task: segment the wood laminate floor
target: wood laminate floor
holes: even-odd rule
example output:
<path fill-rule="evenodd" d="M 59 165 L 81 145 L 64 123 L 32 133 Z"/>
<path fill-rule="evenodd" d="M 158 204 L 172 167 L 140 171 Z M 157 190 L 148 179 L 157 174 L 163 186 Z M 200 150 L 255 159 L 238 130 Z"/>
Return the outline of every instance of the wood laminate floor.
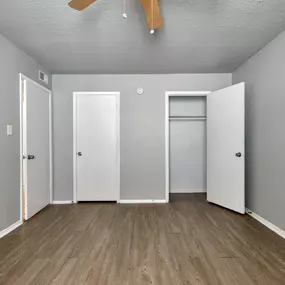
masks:
<path fill-rule="evenodd" d="M 45 209 L 14 232 L 0 240 L 0 284 L 10 285 L 41 284 L 54 284 L 63 285 L 67 284 L 114 285 L 188 285 L 192 284 L 227 285 L 239 284 L 244 285 L 258 284 L 263 285 L 285 284 L 285 241 L 281 238 L 248 216 L 243 216 L 207 203 L 203 194 L 195 195 L 179 195 L 172 197 L 172 202 L 167 205 L 134 205 L 100 204 L 54 205 Z"/>

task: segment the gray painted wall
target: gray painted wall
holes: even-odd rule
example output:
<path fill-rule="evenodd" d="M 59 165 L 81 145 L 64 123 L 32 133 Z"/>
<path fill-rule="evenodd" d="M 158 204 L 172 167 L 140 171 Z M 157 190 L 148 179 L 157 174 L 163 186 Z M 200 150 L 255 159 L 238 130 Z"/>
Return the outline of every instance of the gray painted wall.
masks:
<path fill-rule="evenodd" d="M 19 221 L 20 213 L 20 132 L 19 103 L 19 72 L 37 81 L 38 71 L 41 67 L 31 58 L 29 57 L 2 36 L 0 35 L 0 108 L 0 122 L 1 126 L 0 131 L 0 182 L 0 231 Z M 6 125 L 13 124 L 13 136 L 6 136 Z M 51 88 L 51 81 L 49 86 Z"/>
<path fill-rule="evenodd" d="M 285 230 L 285 171 L 285 153 L 284 149 L 285 143 L 285 133 L 284 129 L 285 115 L 285 31 L 242 66 L 233 73 L 233 82 L 238 83 L 243 81 L 246 82 L 246 191 L 246 206 L 253 211 L 267 220 Z"/>
<path fill-rule="evenodd" d="M 232 74 L 193 74 L 191 75 L 54 75 L 53 79 L 54 151 L 54 200 L 73 200 L 73 194 L 73 166 L 73 128 L 72 124 L 73 118 L 72 109 L 73 105 L 72 92 L 77 91 L 121 91 L 121 199 L 165 199 L 165 139 L 164 135 L 165 125 L 165 91 L 214 91 L 232 84 Z M 137 87 L 143 87 L 145 92 L 142 96 L 136 95 Z"/>

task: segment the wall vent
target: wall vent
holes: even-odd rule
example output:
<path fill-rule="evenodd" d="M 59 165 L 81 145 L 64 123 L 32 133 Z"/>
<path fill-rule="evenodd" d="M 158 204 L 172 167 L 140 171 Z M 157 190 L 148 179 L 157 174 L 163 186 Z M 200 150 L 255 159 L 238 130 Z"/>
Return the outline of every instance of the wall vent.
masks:
<path fill-rule="evenodd" d="M 39 70 L 39 80 L 45 83 L 46 84 L 48 84 L 48 75 L 43 72 L 44 71 Z"/>

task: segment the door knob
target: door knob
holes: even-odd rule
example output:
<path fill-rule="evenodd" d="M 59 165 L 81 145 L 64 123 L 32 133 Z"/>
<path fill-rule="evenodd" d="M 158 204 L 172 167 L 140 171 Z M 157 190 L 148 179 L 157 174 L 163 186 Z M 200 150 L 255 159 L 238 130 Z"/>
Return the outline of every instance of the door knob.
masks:
<path fill-rule="evenodd" d="M 77 154 L 78 156 L 82 156 L 82 152 L 78 152 Z"/>
<path fill-rule="evenodd" d="M 35 157 L 34 155 L 28 155 L 28 160 L 32 160 L 36 158 Z"/>
<path fill-rule="evenodd" d="M 239 151 L 237 154 L 236 152 L 236 157 L 241 157 L 242 155 Z"/>

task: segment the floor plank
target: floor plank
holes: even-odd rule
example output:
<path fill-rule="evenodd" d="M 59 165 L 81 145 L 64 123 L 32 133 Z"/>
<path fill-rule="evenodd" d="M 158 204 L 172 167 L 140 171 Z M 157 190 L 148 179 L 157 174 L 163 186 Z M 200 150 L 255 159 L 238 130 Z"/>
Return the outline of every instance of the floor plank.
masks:
<path fill-rule="evenodd" d="M 285 241 L 250 217 L 237 214 L 206 202 L 205 194 L 192 194 L 190 195 L 172 195 L 170 205 L 126 205 L 99 203 L 88 203 L 72 205 L 53 205 L 45 209 L 12 233 L 0 240 L 0 284 L 7 285 L 64 284 L 77 285 L 83 284 L 126 285 L 193 285 L 236 285 L 285 285 Z"/>

